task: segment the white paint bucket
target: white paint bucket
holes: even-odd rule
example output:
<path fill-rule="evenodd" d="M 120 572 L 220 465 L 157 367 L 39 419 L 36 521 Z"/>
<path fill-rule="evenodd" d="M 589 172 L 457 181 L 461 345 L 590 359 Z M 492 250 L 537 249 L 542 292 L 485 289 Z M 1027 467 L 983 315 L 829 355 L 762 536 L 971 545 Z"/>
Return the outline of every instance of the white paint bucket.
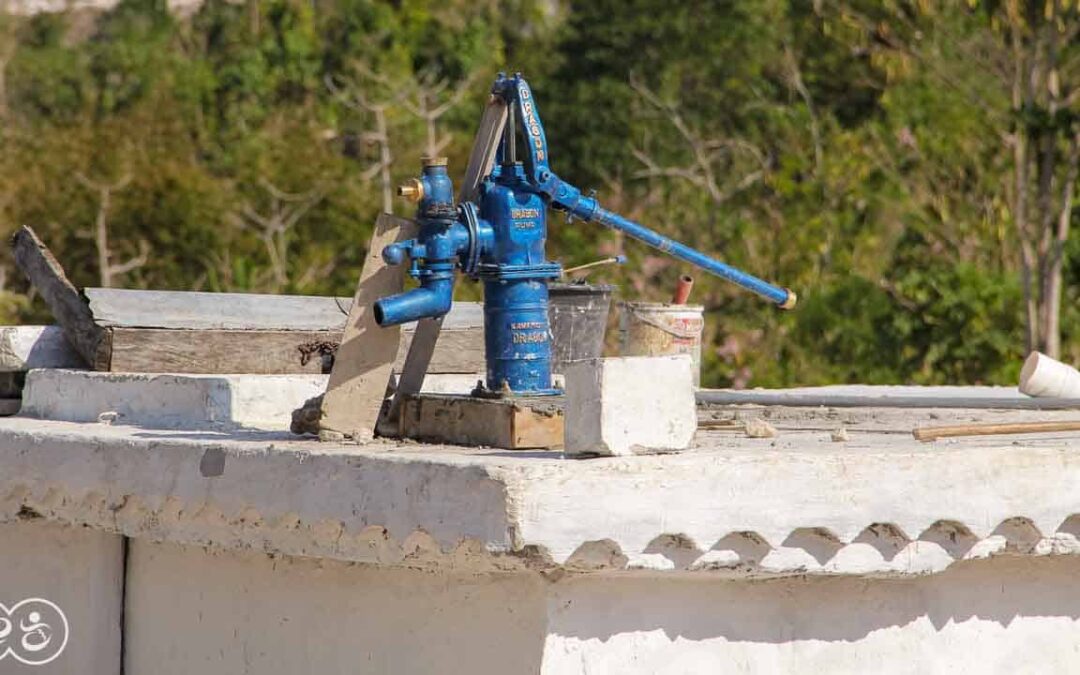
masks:
<path fill-rule="evenodd" d="M 700 386 L 700 370 L 704 307 L 700 305 L 678 305 L 667 303 L 622 302 L 620 306 L 620 353 L 624 356 L 659 356 L 689 354 L 693 362 L 694 386 Z"/>
<path fill-rule="evenodd" d="M 1021 370 L 1019 390 L 1023 393 L 1035 397 L 1080 398 L 1080 371 L 1066 364 L 1039 352 L 1032 352 L 1026 360 Z"/>

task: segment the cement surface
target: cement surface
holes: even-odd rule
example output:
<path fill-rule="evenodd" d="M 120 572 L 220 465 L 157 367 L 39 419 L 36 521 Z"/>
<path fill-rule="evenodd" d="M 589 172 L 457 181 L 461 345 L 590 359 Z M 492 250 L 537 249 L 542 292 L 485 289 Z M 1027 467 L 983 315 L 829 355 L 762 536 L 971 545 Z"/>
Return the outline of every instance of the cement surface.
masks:
<path fill-rule="evenodd" d="M 305 401 L 326 391 L 328 375 L 191 374 L 119 373 L 42 367 L 28 372 L 22 403 L 21 415 L 45 419 L 76 422 L 96 422 L 104 415 L 117 424 L 159 429 L 187 429 L 284 431 L 289 429 L 292 411 L 303 406 Z M 436 393 L 469 393 L 482 374 L 433 374 L 426 377 L 422 391 Z"/>
<path fill-rule="evenodd" d="M 130 617 L 125 643 L 125 675 L 296 675 L 300 674 L 341 675 L 364 673 L 394 675 L 531 675 L 539 672 L 545 633 L 544 581 L 538 575 L 525 573 L 477 574 L 469 571 L 440 574 L 285 557 L 270 557 L 258 552 L 220 552 L 135 539 L 130 549 L 127 606 Z"/>
<path fill-rule="evenodd" d="M 0 674 L 39 673 L 43 675 L 121 675 L 121 633 L 124 573 L 123 537 L 93 529 L 67 526 L 25 515 L 0 525 L 0 604 L 14 612 L 15 605 L 31 599 L 44 599 L 59 607 L 68 624 L 67 643 L 58 642 L 64 635 L 59 623 L 52 615 L 43 616 L 50 629 L 50 644 L 35 654 L 22 654 L 47 662 L 36 665 L 21 663 L 7 649 L 24 636 L 18 625 L 25 617 L 19 615 L 9 637 L 0 643 Z M 53 649 L 58 643 L 64 646 L 59 652 Z"/>
<path fill-rule="evenodd" d="M 269 430 L 288 430 L 293 410 L 302 406 L 304 401 L 325 391 L 327 379 L 326 375 L 221 375 L 120 373 L 57 369 L 36 369 L 28 373 L 23 395 L 21 415 L 46 419 L 79 422 L 97 422 L 103 414 L 117 422 L 162 429 L 247 428 Z"/>
<path fill-rule="evenodd" d="M 738 583 L 703 574 L 674 576 L 654 572 L 612 575 L 537 575 L 524 572 L 428 572 L 233 551 L 223 552 L 140 539 L 130 543 L 124 672 L 133 675 L 187 675 L 393 673 L 456 675 L 696 675 L 700 673 L 803 674 L 1020 673 L 1073 674 L 1080 642 L 1080 558 L 1026 558 L 1011 556 L 961 563 L 937 576 L 900 579 L 868 579 L 802 576 Z"/>
<path fill-rule="evenodd" d="M 966 562 L 933 577 L 890 579 L 800 577 L 753 583 L 710 582 L 707 578 L 576 577 L 553 585 L 548 594 L 548 629 L 543 658 L 542 674 L 697 675 L 703 673 L 873 675 L 1070 675 L 1076 672 L 1080 637 L 1080 587 L 1075 582 L 1080 559 L 1004 558 L 991 561 Z"/>
<path fill-rule="evenodd" d="M 827 386 L 780 389 L 702 389 L 697 392 L 698 403 L 717 405 L 736 405 L 747 404 L 777 406 L 810 406 L 854 407 L 883 406 L 909 408 L 964 408 L 987 409 L 993 408 L 1045 410 L 1080 408 L 1080 399 L 1056 398 L 1034 398 L 1021 392 L 1015 387 L 864 385 L 833 385 Z"/>
<path fill-rule="evenodd" d="M 31 326 L 0 326 L 0 372 L 21 372 L 37 368 L 80 368 L 85 366 L 83 360 L 68 342 L 60 326 Z"/>
<path fill-rule="evenodd" d="M 705 409 L 701 416 L 716 423 L 759 416 L 778 429 L 775 439 L 750 439 L 733 430 L 699 431 L 692 450 L 679 454 L 571 460 L 556 452 L 519 452 L 386 442 L 357 446 L 326 444 L 273 433 L 171 431 L 14 418 L 0 420 L 0 511 L 9 519 L 25 506 L 49 519 L 161 540 L 392 565 L 458 569 L 567 569 L 588 572 L 638 570 L 745 577 L 811 573 L 888 576 L 939 572 L 960 560 L 1007 554 L 1047 555 L 1080 553 L 1080 434 L 955 439 L 922 445 L 909 436 L 915 424 L 1069 418 L 1069 412 L 871 408 L 855 409 L 768 408 L 737 406 Z M 831 440 L 841 425 L 850 441 Z"/>

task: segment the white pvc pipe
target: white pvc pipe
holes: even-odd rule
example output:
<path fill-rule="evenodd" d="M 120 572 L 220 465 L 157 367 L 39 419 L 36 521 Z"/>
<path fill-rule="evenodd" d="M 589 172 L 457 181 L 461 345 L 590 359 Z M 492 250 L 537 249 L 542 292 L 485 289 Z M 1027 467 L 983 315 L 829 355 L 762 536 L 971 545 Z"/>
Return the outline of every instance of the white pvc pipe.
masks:
<path fill-rule="evenodd" d="M 1073 367 L 1039 352 L 1032 352 L 1026 360 L 1021 370 L 1019 389 L 1022 393 L 1035 397 L 1080 398 L 1080 371 Z"/>

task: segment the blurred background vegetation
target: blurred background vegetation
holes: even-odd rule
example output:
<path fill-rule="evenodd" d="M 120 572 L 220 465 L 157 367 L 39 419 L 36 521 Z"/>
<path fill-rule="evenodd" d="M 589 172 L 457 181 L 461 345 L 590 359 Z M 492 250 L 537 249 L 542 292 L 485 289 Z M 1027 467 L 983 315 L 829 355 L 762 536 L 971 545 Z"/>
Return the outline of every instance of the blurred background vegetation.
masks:
<path fill-rule="evenodd" d="M 410 207 L 387 191 L 418 170 L 418 157 L 434 149 L 450 157 L 453 175 L 461 174 L 491 79 L 498 70 L 522 71 L 531 81 L 548 134 L 554 170 L 575 185 L 595 189 L 604 205 L 753 273 L 798 290 L 801 309 L 785 314 L 725 283 L 696 273 L 695 299 L 708 307 L 703 386 L 771 386 L 840 383 L 1014 383 L 1025 350 L 1036 347 L 1080 363 L 1080 243 L 1067 235 L 1075 220 L 1080 126 L 1080 5 L 1075 1 L 817 0 L 210 0 L 177 12 L 163 0 L 123 0 L 109 9 L 0 16 L 0 227 L 7 234 L 23 223 L 34 226 L 81 286 L 351 295 L 374 219 L 386 207 L 408 216 Z M 666 300 L 684 265 L 594 226 L 551 218 L 551 256 L 569 266 L 624 251 L 631 263 L 594 274 L 594 279 L 620 284 L 624 299 Z M 7 256 L 0 261 L 0 321 L 50 320 Z M 458 297 L 476 298 L 479 290 L 464 280 Z"/>

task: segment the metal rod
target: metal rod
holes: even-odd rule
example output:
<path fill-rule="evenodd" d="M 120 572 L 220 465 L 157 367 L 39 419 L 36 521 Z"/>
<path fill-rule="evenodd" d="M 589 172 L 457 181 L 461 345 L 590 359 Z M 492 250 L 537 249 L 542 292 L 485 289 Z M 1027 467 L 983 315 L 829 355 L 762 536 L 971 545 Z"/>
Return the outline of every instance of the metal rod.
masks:
<path fill-rule="evenodd" d="M 516 116 L 514 108 L 510 107 L 508 113 L 508 120 L 504 130 L 505 164 L 512 166 L 517 162 L 516 131 Z"/>
<path fill-rule="evenodd" d="M 796 305 L 797 297 L 793 291 L 779 287 L 708 256 L 696 250 L 596 205 L 595 211 L 583 215 L 604 225 L 620 231 L 666 253 L 696 266 L 770 300 L 783 309 L 791 309 Z"/>
<path fill-rule="evenodd" d="M 561 272 L 564 276 L 573 273 L 603 265 L 612 264 L 622 264 L 626 262 L 626 257 L 622 255 L 617 255 L 570 268 L 565 269 Z"/>

